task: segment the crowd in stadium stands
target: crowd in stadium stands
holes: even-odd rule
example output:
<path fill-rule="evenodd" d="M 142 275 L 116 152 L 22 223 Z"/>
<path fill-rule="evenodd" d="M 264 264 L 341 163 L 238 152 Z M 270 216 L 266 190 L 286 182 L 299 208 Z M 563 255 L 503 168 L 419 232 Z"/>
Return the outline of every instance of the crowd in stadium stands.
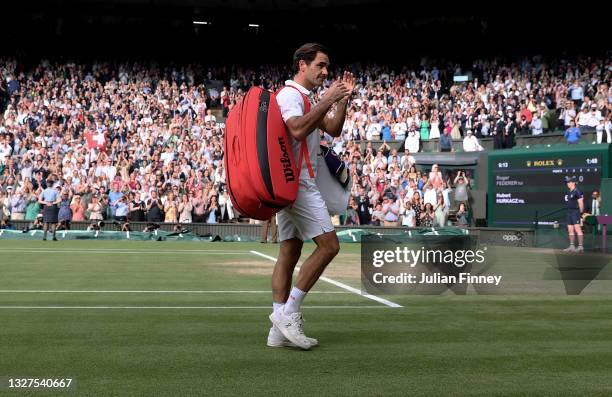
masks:
<path fill-rule="evenodd" d="M 153 223 L 232 222 L 239 218 L 226 192 L 223 162 L 223 118 L 253 84 L 277 90 L 292 73 L 288 68 L 262 66 L 259 70 L 210 68 L 199 66 L 167 67 L 139 64 L 84 64 L 43 62 L 28 69 L 13 59 L 0 59 L 0 228 L 12 220 L 35 220 L 42 210 L 37 197 L 49 183 L 61 191 L 60 220 L 85 221 L 124 219 Z M 335 220 L 339 224 L 427 226 L 446 225 L 452 209 L 454 224 L 465 227 L 470 223 L 469 198 L 470 175 L 431 167 L 431 171 L 418 171 L 412 154 L 422 150 L 424 140 L 435 142 L 440 152 L 454 152 L 453 140 L 461 140 L 464 152 L 484 150 L 479 139 L 492 136 L 495 148 L 513 148 L 516 135 L 537 135 L 563 130 L 568 143 L 577 143 L 583 133 L 595 131 L 597 142 L 611 142 L 612 94 L 612 62 L 608 59 L 579 59 L 571 62 L 559 61 L 545 63 L 537 58 L 506 65 L 497 60 L 473 62 L 470 81 L 453 83 L 453 76 L 466 74 L 458 67 L 424 67 L 420 70 L 395 71 L 380 66 L 352 67 L 357 77 L 357 87 L 350 103 L 342 135 L 335 139 L 323 134 L 323 141 L 353 167 L 353 193 L 346 213 Z M 209 90 L 204 81 L 223 80 L 226 86 L 220 91 Z M 220 107 L 223 116 L 219 121 L 211 110 Z M 375 150 L 372 140 L 385 142 Z"/>

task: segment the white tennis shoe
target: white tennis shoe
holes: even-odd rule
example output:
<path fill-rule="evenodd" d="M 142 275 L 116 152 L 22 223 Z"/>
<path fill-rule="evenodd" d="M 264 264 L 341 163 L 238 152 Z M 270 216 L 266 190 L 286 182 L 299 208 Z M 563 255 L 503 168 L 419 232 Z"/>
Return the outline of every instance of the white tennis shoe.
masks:
<path fill-rule="evenodd" d="M 286 338 L 280 331 L 277 327 L 273 325 L 270 329 L 267 340 L 267 346 L 272 347 L 299 347 L 293 343 Z M 318 339 L 306 337 L 312 347 L 318 346 Z"/>
<path fill-rule="evenodd" d="M 310 342 L 303 332 L 303 320 L 302 313 L 300 312 L 293 313 L 289 315 L 285 315 L 282 310 L 276 310 L 268 317 L 284 337 L 297 346 L 305 350 L 309 350 L 312 346 Z"/>

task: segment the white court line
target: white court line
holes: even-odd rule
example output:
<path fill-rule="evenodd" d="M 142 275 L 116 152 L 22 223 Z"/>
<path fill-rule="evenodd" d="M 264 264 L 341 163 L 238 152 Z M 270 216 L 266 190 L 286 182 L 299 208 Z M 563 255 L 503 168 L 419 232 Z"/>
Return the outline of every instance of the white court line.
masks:
<path fill-rule="evenodd" d="M 120 248 L 72 248 L 71 251 L 76 252 L 80 252 L 103 251 L 107 252 L 118 251 L 128 251 L 151 252 L 155 252 L 148 249 L 144 249 Z M 210 253 L 214 252 L 233 253 L 237 251 L 229 250 L 205 249 L 192 249 L 190 250 L 163 250 L 165 251 L 186 252 L 193 252 Z M 0 251 L 11 250 L 36 251 L 39 250 L 50 250 L 46 247 L 42 248 L 34 247 L 30 247 L 28 248 L 10 248 L 0 249 Z M 68 247 L 63 249 L 68 250 Z"/>
<path fill-rule="evenodd" d="M 64 249 L 58 248 L 60 249 L 42 249 L 38 250 L 12 249 L 0 249 L 0 253 L 4 252 L 9 253 L 61 253 L 86 254 L 93 253 L 116 254 L 192 254 L 223 255 L 250 255 L 246 252 L 226 251 L 187 250 L 160 250 L 156 251 L 148 250 L 120 250 L 122 251 L 115 250 L 111 251 L 102 249 L 98 250 L 78 250 Z"/>
<path fill-rule="evenodd" d="M 321 276 L 320 279 L 331 284 L 356 294 L 364 297 L 381 303 L 389 307 L 398 308 L 403 306 L 398 304 L 371 294 L 363 293 L 358 289 L 324 276 Z M 277 258 L 255 251 L 251 250 L 250 252 L 261 257 L 268 259 L 275 262 L 277 261 Z M 299 270 L 299 266 L 295 268 Z"/>
<path fill-rule="evenodd" d="M 178 309 L 182 310 L 195 309 L 217 309 L 221 310 L 234 309 L 261 309 L 270 310 L 270 305 L 264 306 L 0 306 L 0 310 L 19 309 Z M 374 306 L 358 305 L 350 306 L 337 305 L 339 306 L 304 306 L 304 308 L 313 309 L 383 309 L 386 307 L 380 305 Z"/>
<path fill-rule="evenodd" d="M 173 290 L 96 290 L 0 290 L 0 293 L 99 293 L 103 294 L 122 293 L 130 293 L 143 294 L 147 293 L 156 294 L 229 294 L 233 293 L 256 294 L 271 294 L 272 291 L 266 290 Z M 347 294 L 350 292 L 340 291 L 312 291 L 308 293 L 321 294 Z"/>

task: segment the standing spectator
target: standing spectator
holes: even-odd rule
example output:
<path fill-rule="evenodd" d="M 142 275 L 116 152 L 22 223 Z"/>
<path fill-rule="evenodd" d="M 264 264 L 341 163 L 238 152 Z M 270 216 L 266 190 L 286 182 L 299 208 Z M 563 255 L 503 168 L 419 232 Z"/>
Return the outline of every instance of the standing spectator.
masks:
<path fill-rule="evenodd" d="M 139 195 L 132 191 L 129 195 L 129 213 L 128 217 L 129 221 L 134 222 L 141 222 L 145 221 L 145 210 L 146 206 L 144 202 L 141 201 Z"/>
<path fill-rule="evenodd" d="M 416 227 L 416 221 L 415 217 L 416 215 L 415 211 L 412 206 L 410 197 L 414 197 L 412 196 L 406 195 L 403 200 L 403 204 L 400 210 L 401 220 L 403 226 L 412 227 Z"/>
<path fill-rule="evenodd" d="M 104 219 L 102 214 L 103 206 L 98 195 L 93 195 L 87 209 L 89 213 L 89 220 L 96 221 L 100 221 Z"/>
<path fill-rule="evenodd" d="M 446 220 L 448 215 L 449 209 L 449 203 L 445 199 L 443 193 L 438 193 L 437 198 L 437 202 L 434 210 L 435 214 L 435 221 L 434 226 L 442 227 L 446 226 Z"/>
<path fill-rule="evenodd" d="M 177 223 L 177 210 L 178 212 L 177 204 L 175 198 L 174 193 L 170 192 L 168 195 L 166 200 L 164 204 L 164 211 L 165 215 L 164 222 L 169 223 Z"/>
<path fill-rule="evenodd" d="M 198 189 L 196 192 L 196 197 L 192 199 L 193 209 L 193 222 L 198 223 L 206 223 L 206 214 L 207 198 L 203 197 L 202 190 Z"/>
<path fill-rule="evenodd" d="M 569 89 L 570 97 L 571 99 L 574 103 L 574 108 L 580 108 L 584 99 L 584 89 L 582 85 L 579 80 L 576 79 L 574 83 Z"/>
<path fill-rule="evenodd" d="M 32 221 L 36 220 L 37 216 L 40 215 L 41 205 L 38 201 L 37 194 L 33 192 L 28 193 L 26 190 L 25 196 L 27 200 L 25 220 Z"/>
<path fill-rule="evenodd" d="M 209 205 L 207 206 L 206 215 L 206 223 L 218 223 L 221 214 L 217 200 L 217 196 L 213 195 L 211 198 Z"/>
<path fill-rule="evenodd" d="M 466 206 L 464 202 L 460 202 L 458 210 L 456 214 L 457 220 L 457 226 L 461 228 L 467 228 L 469 225 L 469 214 L 466 208 Z"/>
<path fill-rule="evenodd" d="M 371 219 L 370 206 L 370 202 L 364 187 L 359 187 L 359 195 L 356 201 L 358 205 L 357 207 L 357 211 L 359 218 L 359 224 L 366 225 L 370 224 Z"/>
<path fill-rule="evenodd" d="M 605 119 L 601 118 L 596 128 L 596 139 L 598 144 L 602 143 L 604 134 L 605 132 L 606 139 L 606 143 L 612 143 L 611 128 L 612 124 L 609 117 L 608 120 L 603 120 Z"/>
<path fill-rule="evenodd" d="M 434 164 L 433 163 L 431 172 L 429 174 L 428 180 L 431 185 L 433 189 L 437 190 L 441 188 L 443 183 L 442 173 L 439 169 L 439 165 L 438 164 Z"/>
<path fill-rule="evenodd" d="M 0 228 L 6 228 L 9 219 L 11 214 L 10 207 L 10 202 L 7 195 L 4 191 L 0 189 Z"/>
<path fill-rule="evenodd" d="M 57 229 L 70 230 L 70 224 L 72 220 L 72 211 L 70 207 L 71 198 L 69 191 L 63 191 L 61 194 L 61 200 L 59 204 L 58 219 L 58 224 Z"/>
<path fill-rule="evenodd" d="M 265 244 L 268 240 L 268 232 L 271 228 L 271 243 L 276 244 L 278 237 L 278 229 L 276 219 L 276 215 L 273 215 L 272 217 L 266 220 L 262 223 L 261 234 L 261 243 Z"/>
<path fill-rule="evenodd" d="M 530 124 L 532 135 L 539 135 L 543 133 L 543 123 L 539 113 L 535 113 L 532 120 Z"/>
<path fill-rule="evenodd" d="M 435 213 L 433 205 L 430 203 L 426 203 L 423 212 L 422 211 L 420 215 L 421 221 L 420 226 L 423 227 L 433 227 L 435 219 Z"/>
<path fill-rule="evenodd" d="M 70 206 L 70 208 L 72 212 L 72 221 L 84 221 L 85 219 L 85 207 L 81 201 L 81 196 L 77 194 L 76 193 L 73 197 L 72 202 Z"/>
<path fill-rule="evenodd" d="M 466 203 L 469 199 L 468 190 L 469 185 L 464 171 L 458 171 L 457 175 L 453 183 L 455 187 L 454 190 L 454 197 L 455 203 L 460 202 Z"/>
<path fill-rule="evenodd" d="M 579 128 L 575 126 L 575 122 L 572 120 L 570 123 L 570 127 L 565 131 L 564 136 L 566 139 L 568 144 L 577 144 L 579 141 L 581 136 L 581 132 Z"/>
<path fill-rule="evenodd" d="M 187 193 L 181 196 L 181 201 L 178 208 L 179 216 L 179 223 L 192 223 L 192 214 L 193 206 Z"/>
<path fill-rule="evenodd" d="M 453 147 L 453 143 L 452 138 L 450 134 L 450 132 L 445 131 L 440 137 L 439 145 L 440 147 L 440 152 L 451 152 Z"/>
<path fill-rule="evenodd" d="M 146 209 L 147 213 L 146 214 L 146 218 L 147 222 L 152 223 L 158 223 L 162 221 L 162 210 L 163 206 L 159 198 L 156 190 L 151 190 L 151 196 L 147 203 Z"/>
<path fill-rule="evenodd" d="M 414 213 L 415 219 L 415 226 L 417 227 L 421 226 L 421 214 L 423 211 L 423 206 L 421 198 L 421 195 L 416 190 L 413 194 L 411 202 L 411 207 Z"/>
<path fill-rule="evenodd" d="M 343 215 L 341 224 L 345 225 L 360 225 L 360 220 L 358 212 L 357 213 L 358 206 L 357 202 L 354 196 L 350 196 L 348 205 L 347 209 Z"/>
<path fill-rule="evenodd" d="M 116 221 L 125 223 L 128 222 L 129 207 L 128 198 L 128 197 L 124 195 L 120 198 L 116 204 L 116 209 L 114 218 Z"/>
<path fill-rule="evenodd" d="M 377 202 L 374 210 L 372 213 L 371 221 L 371 225 L 376 226 L 382 226 L 382 222 L 384 222 L 385 213 L 384 212 L 382 208 L 382 204 L 379 202 Z"/>
<path fill-rule="evenodd" d="M 399 207 L 396 202 L 394 196 L 389 194 L 385 195 L 383 200 L 382 211 L 384 214 L 383 218 L 383 222 L 384 226 L 389 227 L 394 227 L 398 226 L 399 222 Z"/>
<path fill-rule="evenodd" d="M 11 216 L 11 220 L 25 220 L 25 215 L 27 203 L 25 198 L 21 190 L 18 190 L 10 199 Z"/>

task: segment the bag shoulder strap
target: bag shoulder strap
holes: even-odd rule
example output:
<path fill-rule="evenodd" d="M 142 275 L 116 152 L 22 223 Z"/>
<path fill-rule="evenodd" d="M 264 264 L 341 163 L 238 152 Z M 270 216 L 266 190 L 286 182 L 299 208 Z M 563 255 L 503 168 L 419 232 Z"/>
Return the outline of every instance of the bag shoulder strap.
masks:
<path fill-rule="evenodd" d="M 300 153 L 297 165 L 297 173 L 299 176 L 301 169 L 301 165 L 303 160 L 305 161 L 309 174 L 311 178 L 315 178 L 315 176 L 310 160 L 307 144 L 305 138 L 301 143 Z M 302 97 L 304 105 L 304 114 L 307 114 L 310 110 L 311 105 L 308 96 L 301 92 L 296 86 L 286 85 L 282 88 L 292 88 L 299 92 Z"/>

